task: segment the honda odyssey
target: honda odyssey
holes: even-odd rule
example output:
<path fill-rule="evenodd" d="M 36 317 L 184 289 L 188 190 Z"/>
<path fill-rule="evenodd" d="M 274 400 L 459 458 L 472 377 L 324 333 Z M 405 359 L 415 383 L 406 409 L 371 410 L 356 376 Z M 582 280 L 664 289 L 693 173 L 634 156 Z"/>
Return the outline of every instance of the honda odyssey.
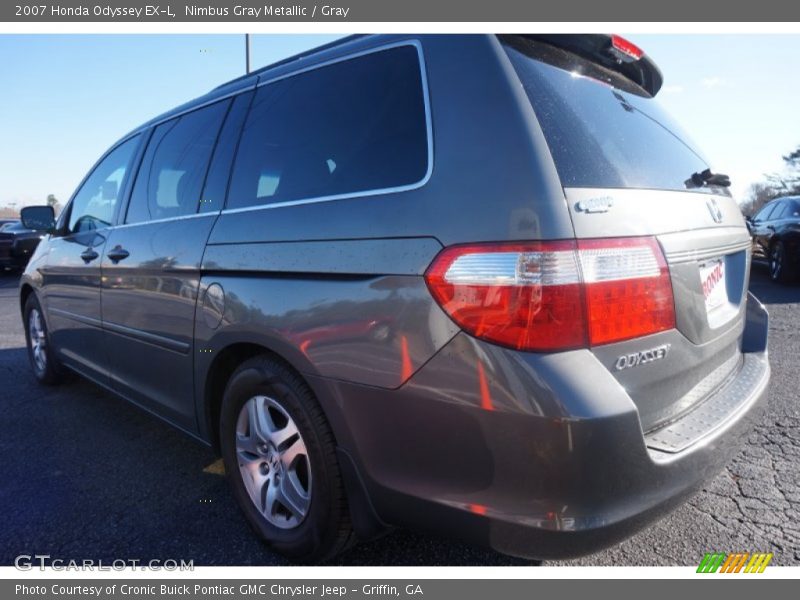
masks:
<path fill-rule="evenodd" d="M 764 404 L 769 376 L 766 309 L 748 292 L 751 241 L 725 175 L 717 173 L 655 98 L 662 84 L 661 72 L 641 49 L 616 35 L 371 35 L 346 38 L 243 76 L 138 127 L 115 144 L 92 168 L 56 222 L 48 206 L 24 209 L 25 225 L 46 233 L 20 281 L 20 303 L 34 375 L 44 384 L 56 384 L 67 371 L 77 372 L 218 450 L 234 496 L 255 533 L 277 551 L 297 561 L 322 561 L 393 526 L 433 531 L 528 559 L 558 558 L 590 553 L 629 536 L 693 493 L 723 467 Z"/>

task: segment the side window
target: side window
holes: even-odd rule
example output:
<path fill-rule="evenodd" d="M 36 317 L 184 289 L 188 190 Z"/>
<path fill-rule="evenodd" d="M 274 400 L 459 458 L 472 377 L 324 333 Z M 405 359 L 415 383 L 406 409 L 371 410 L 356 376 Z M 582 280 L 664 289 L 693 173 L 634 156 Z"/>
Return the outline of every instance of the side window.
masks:
<path fill-rule="evenodd" d="M 419 59 L 415 46 L 404 46 L 375 52 L 311 70 L 259 87 L 243 130 L 233 170 L 227 208 L 248 207 L 271 203 L 375 191 L 418 183 L 424 178 L 428 168 L 427 125 Z"/>
<path fill-rule="evenodd" d="M 229 103 L 225 101 L 196 110 L 156 126 L 149 141 L 136 179 L 125 219 L 125 223 L 136 223 L 159 219 L 172 218 L 196 213 L 201 200 L 201 192 L 212 152 Z"/>
<path fill-rule="evenodd" d="M 783 218 L 787 215 L 788 203 L 786 202 L 781 202 L 778 206 L 770 215 L 770 220 L 775 220 Z"/>
<path fill-rule="evenodd" d="M 111 151 L 93 171 L 77 193 L 71 203 L 69 211 L 68 229 L 69 233 L 75 233 L 107 227 L 111 224 L 124 180 L 137 147 L 140 136 L 137 135 L 121 144 Z"/>
<path fill-rule="evenodd" d="M 754 218 L 754 220 L 765 221 L 769 219 L 770 215 L 778 204 L 773 202 L 766 205 L 758 212 Z"/>
<path fill-rule="evenodd" d="M 235 97 L 229 110 L 216 144 L 207 175 L 201 203 L 199 209 L 200 213 L 218 211 L 223 207 L 228 186 L 233 159 L 244 121 L 253 95 L 253 91 L 247 91 Z"/>

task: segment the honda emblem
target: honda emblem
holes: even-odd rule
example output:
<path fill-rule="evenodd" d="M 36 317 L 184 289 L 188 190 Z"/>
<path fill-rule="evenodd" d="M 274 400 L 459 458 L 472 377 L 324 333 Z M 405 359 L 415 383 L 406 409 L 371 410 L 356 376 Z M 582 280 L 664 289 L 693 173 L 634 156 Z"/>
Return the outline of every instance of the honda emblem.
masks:
<path fill-rule="evenodd" d="M 721 223 L 723 219 L 723 214 L 716 200 L 712 198 L 706 201 L 707 206 L 713 220 L 717 223 Z"/>

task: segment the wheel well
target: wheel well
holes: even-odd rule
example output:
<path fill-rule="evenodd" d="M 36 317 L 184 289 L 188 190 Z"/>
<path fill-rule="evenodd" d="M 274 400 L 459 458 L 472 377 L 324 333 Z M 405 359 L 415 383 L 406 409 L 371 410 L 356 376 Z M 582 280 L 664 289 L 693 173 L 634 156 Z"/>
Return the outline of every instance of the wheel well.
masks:
<path fill-rule="evenodd" d="M 266 347 L 252 343 L 237 343 L 226 347 L 218 353 L 209 368 L 204 391 L 205 416 L 209 437 L 215 452 L 220 454 L 219 431 L 219 421 L 222 401 L 226 385 L 234 372 L 242 363 L 251 358 L 260 355 L 268 355 L 272 358 L 281 362 L 301 378 L 303 376 L 282 357 Z"/>
<path fill-rule="evenodd" d="M 210 440 L 214 451 L 220 456 L 219 425 L 221 406 L 226 385 L 233 373 L 244 361 L 259 355 L 268 355 L 273 359 L 281 362 L 301 379 L 305 380 L 301 373 L 281 356 L 268 348 L 254 343 L 236 343 L 225 348 L 218 353 L 209 368 L 205 386 L 205 416 Z M 361 539 L 375 539 L 390 527 L 380 518 L 373 505 L 369 494 L 353 460 L 343 449 L 337 448 L 337 457 L 340 462 L 345 485 L 345 491 L 353 522 L 353 528 Z"/>
<path fill-rule="evenodd" d="M 24 284 L 20 291 L 20 309 L 21 313 L 24 313 L 25 305 L 29 297 L 33 292 L 33 287 L 28 284 Z"/>

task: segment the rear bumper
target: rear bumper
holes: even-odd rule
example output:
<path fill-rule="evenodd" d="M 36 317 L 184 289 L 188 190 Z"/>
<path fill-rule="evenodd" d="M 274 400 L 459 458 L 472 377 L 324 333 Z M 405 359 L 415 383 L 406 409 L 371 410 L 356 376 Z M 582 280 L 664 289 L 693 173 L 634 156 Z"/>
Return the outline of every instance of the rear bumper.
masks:
<path fill-rule="evenodd" d="M 730 460 L 764 406 L 769 373 L 766 349 L 767 317 L 764 307 L 750 296 L 741 367 L 717 391 L 671 427 L 695 438 L 675 451 L 655 450 L 651 434 L 644 436 L 635 405 L 611 375 L 587 350 L 545 356 L 513 352 L 459 334 L 400 389 L 389 391 L 318 379 L 312 381 L 333 424 L 341 449 L 353 458 L 362 485 L 377 516 L 386 523 L 420 528 L 457 537 L 513 555 L 540 558 L 562 558 L 590 553 L 626 538 L 676 505 L 716 474 Z M 716 402 L 715 420 L 699 410 L 709 402 Z"/>

